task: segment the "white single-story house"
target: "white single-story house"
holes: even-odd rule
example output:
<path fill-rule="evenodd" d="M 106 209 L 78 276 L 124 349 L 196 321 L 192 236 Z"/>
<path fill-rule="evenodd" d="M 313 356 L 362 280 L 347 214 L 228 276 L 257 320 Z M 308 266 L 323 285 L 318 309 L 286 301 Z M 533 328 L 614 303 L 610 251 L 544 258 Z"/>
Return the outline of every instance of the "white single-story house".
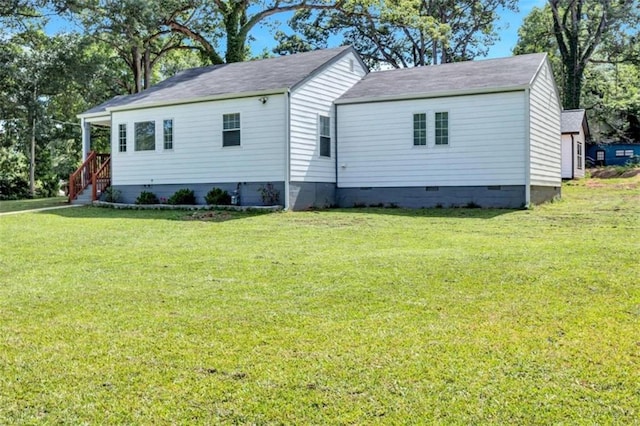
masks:
<path fill-rule="evenodd" d="M 83 152 L 86 158 L 90 150 L 90 125 L 105 125 L 111 128 L 110 184 L 119 191 L 123 202 L 133 202 L 142 191 L 152 191 L 159 197 L 168 197 L 180 188 L 193 188 L 200 203 L 212 187 L 240 192 L 241 205 L 263 204 L 260 189 L 269 184 L 280 194 L 280 203 L 292 210 L 331 206 L 392 205 L 411 207 L 468 206 L 519 208 L 560 196 L 560 102 L 547 56 L 541 54 L 369 73 L 356 51 L 349 46 L 249 62 L 218 65 L 184 71 L 138 94 L 118 97 L 78 115 L 83 125 Z"/>
<path fill-rule="evenodd" d="M 562 172 L 561 177 L 564 179 L 572 179 L 583 178 L 585 174 L 586 143 L 589 136 L 589 129 L 586 116 L 584 109 L 562 110 L 561 121 L 562 159 Z"/>

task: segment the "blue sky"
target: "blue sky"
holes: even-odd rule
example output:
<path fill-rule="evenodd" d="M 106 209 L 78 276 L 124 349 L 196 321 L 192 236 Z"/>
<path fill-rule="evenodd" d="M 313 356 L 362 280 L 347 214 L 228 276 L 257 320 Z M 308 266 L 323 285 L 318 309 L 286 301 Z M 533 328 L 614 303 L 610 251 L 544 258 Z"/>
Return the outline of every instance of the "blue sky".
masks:
<path fill-rule="evenodd" d="M 517 41 L 517 31 L 524 19 L 535 6 L 542 7 L 546 0 L 524 0 L 519 2 L 519 12 L 503 11 L 500 14 L 500 19 L 497 24 L 500 28 L 499 32 L 500 38 L 489 50 L 488 58 L 493 58 L 511 56 L 513 48 Z M 264 25 L 255 28 L 251 34 L 255 40 L 251 45 L 254 53 L 261 53 L 265 48 L 270 50 L 275 44 L 273 37 Z M 82 30 L 71 23 L 57 16 L 52 16 L 46 28 L 47 32 L 51 34 L 59 32 L 77 31 Z M 287 18 L 282 16 L 276 16 L 272 19 L 277 22 L 285 22 Z"/>

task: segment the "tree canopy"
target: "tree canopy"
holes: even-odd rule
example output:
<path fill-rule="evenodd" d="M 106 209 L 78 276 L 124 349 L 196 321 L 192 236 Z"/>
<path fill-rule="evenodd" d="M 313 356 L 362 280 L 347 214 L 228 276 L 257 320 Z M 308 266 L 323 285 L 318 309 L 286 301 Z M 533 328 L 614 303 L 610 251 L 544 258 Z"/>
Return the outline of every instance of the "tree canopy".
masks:
<path fill-rule="evenodd" d="M 485 55 L 498 37 L 496 24 L 499 12 L 504 9 L 517 10 L 517 1 L 507 0 L 374 0 L 348 0 L 332 9 L 320 11 L 304 10 L 297 12 L 289 22 L 295 33 L 288 35 L 282 31 L 276 34 L 279 44 L 274 51 L 281 53 L 289 53 L 326 46 L 330 37 L 342 36 L 344 44 L 351 44 L 358 50 L 368 64 L 373 67 L 383 64 L 397 68 L 468 60 Z"/>
<path fill-rule="evenodd" d="M 518 31 L 519 39 L 513 53 L 518 54 L 544 51 L 548 53 L 562 94 L 564 109 L 583 108 L 587 110 L 592 130 L 597 140 L 608 139 L 640 140 L 638 121 L 640 114 L 640 100 L 637 93 L 640 83 L 638 79 L 639 69 L 638 25 L 640 20 L 640 10 L 629 1 L 612 2 L 590 1 L 563 1 L 550 0 L 543 8 L 534 8 Z"/>

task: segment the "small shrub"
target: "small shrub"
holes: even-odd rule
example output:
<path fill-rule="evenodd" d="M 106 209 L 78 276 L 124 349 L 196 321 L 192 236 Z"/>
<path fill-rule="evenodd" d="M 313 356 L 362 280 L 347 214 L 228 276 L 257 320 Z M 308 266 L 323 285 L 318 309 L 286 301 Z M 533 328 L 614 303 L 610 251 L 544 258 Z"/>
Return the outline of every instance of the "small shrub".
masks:
<path fill-rule="evenodd" d="M 272 183 L 268 183 L 259 187 L 258 191 L 260 194 L 264 205 L 275 205 L 279 203 L 280 192 L 276 189 Z"/>
<path fill-rule="evenodd" d="M 8 175 L 10 176 L 0 176 L 0 200 L 14 200 L 30 198 L 29 187 L 29 182 L 21 176 L 15 175 Z M 5 174 L 3 169 L 3 175 Z"/>
<path fill-rule="evenodd" d="M 103 192 L 103 197 L 104 201 L 112 203 L 116 203 L 119 201 L 121 193 L 120 191 L 115 189 L 111 186 L 108 186 Z"/>
<path fill-rule="evenodd" d="M 231 205 L 231 197 L 227 191 L 220 188 L 213 187 L 205 196 L 205 200 L 208 205 Z"/>
<path fill-rule="evenodd" d="M 365 208 L 366 206 L 366 204 L 362 202 L 354 202 L 353 207 L 356 208 Z"/>
<path fill-rule="evenodd" d="M 195 195 L 193 190 L 188 189 L 184 188 L 186 189 L 181 189 L 175 192 L 172 196 L 168 198 L 167 203 L 171 205 L 192 205 L 196 204 L 196 200 Z"/>
<path fill-rule="evenodd" d="M 465 207 L 470 209 L 473 208 L 481 208 L 481 206 L 473 201 L 471 201 L 467 203 Z"/>
<path fill-rule="evenodd" d="M 136 199 L 134 203 L 139 205 L 148 204 L 157 204 L 160 202 L 159 201 L 157 197 L 154 193 L 146 191 L 142 191 Z"/>

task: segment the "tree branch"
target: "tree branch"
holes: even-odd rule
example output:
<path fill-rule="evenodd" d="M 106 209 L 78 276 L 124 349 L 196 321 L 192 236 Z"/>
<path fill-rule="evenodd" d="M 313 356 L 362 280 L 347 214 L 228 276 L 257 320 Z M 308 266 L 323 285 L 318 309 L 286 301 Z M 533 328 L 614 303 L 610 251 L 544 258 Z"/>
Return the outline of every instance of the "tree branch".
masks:
<path fill-rule="evenodd" d="M 205 52 L 210 58 L 214 64 L 221 64 L 225 62 L 220 55 L 216 52 L 214 48 L 203 36 L 184 25 L 175 21 L 166 21 L 165 23 L 171 30 L 173 32 L 182 34 L 191 39 L 197 42 L 202 46 L 201 50 Z"/>

